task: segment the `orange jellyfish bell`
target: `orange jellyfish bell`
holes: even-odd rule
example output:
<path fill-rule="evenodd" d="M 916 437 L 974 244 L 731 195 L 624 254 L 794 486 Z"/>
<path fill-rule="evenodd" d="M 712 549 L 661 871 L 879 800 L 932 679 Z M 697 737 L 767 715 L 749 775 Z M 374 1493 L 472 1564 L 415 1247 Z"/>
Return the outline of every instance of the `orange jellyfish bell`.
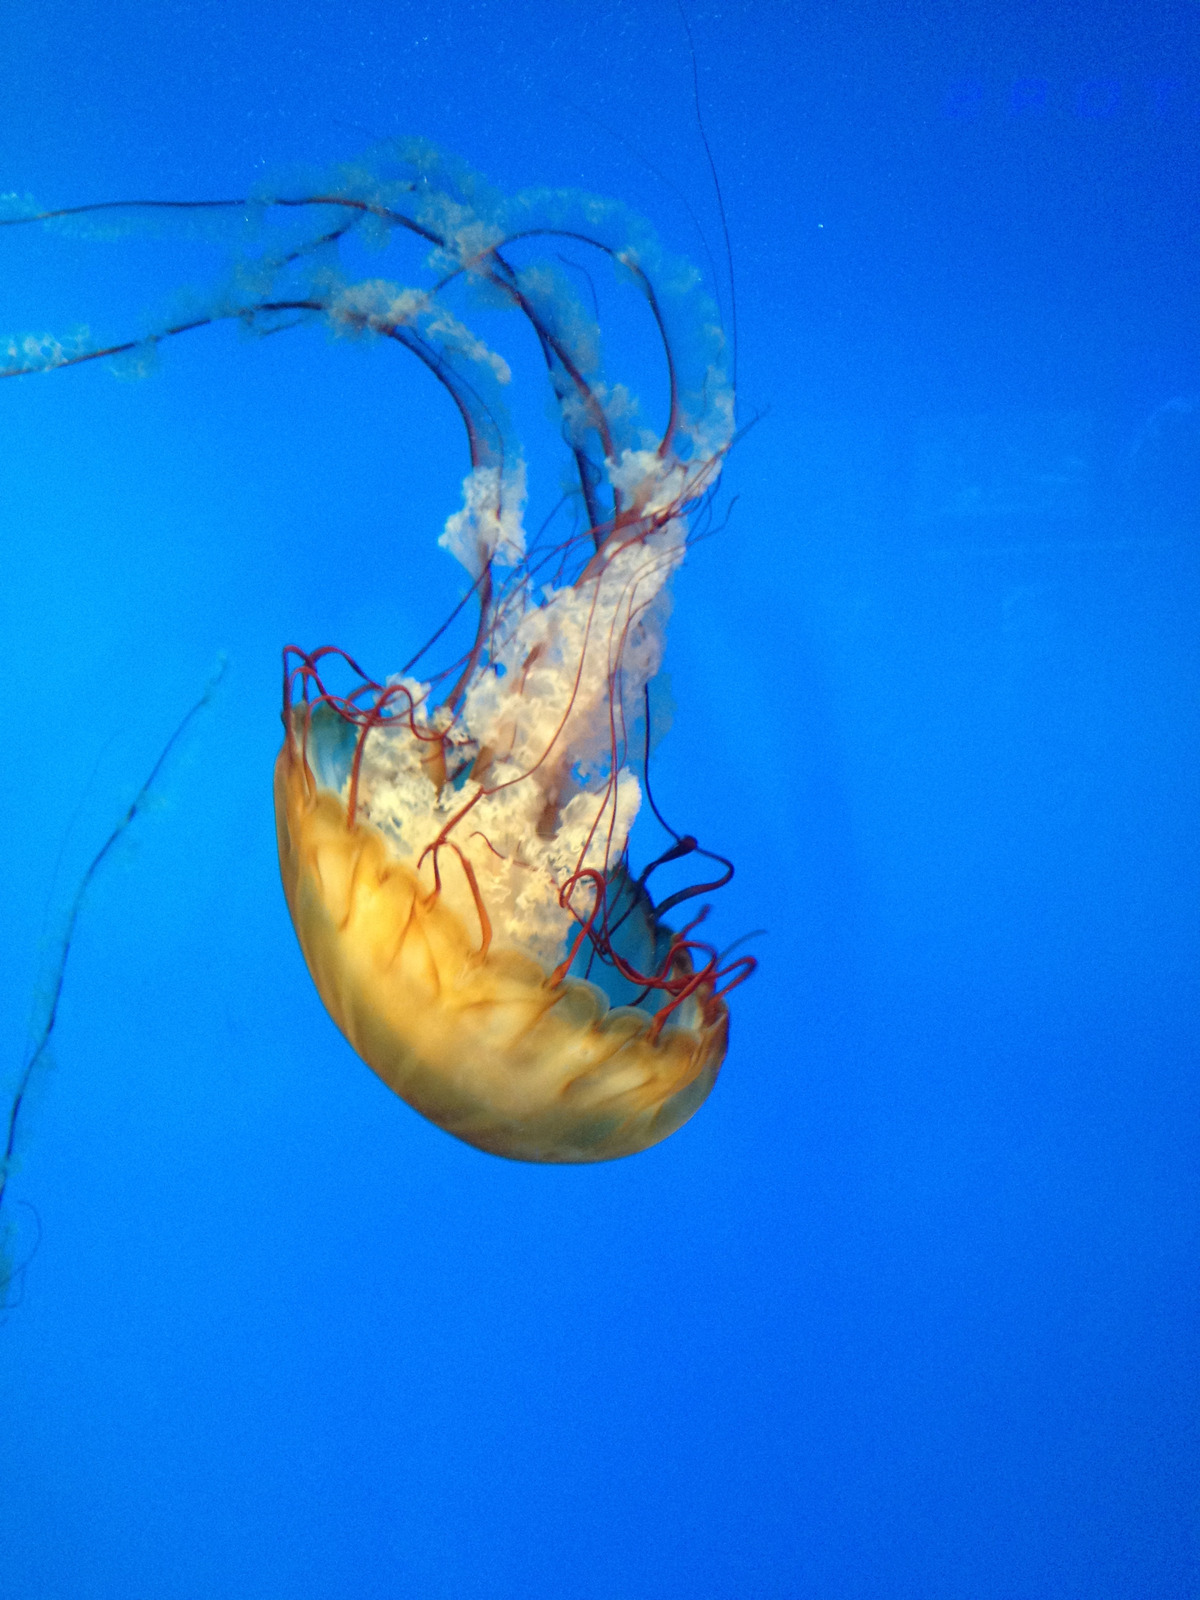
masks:
<path fill-rule="evenodd" d="M 420 873 L 420 854 L 403 854 L 394 835 L 357 814 L 352 821 L 345 800 L 316 773 L 337 773 L 339 746 L 344 750 L 340 714 L 321 702 L 291 707 L 276 771 L 276 804 L 281 870 L 291 913 L 310 972 L 327 1009 L 355 1050 L 398 1095 L 433 1122 L 467 1142 L 499 1155 L 539 1162 L 587 1162 L 631 1154 L 664 1139 L 694 1113 L 714 1084 L 726 1048 L 727 1010 L 709 978 L 699 980 L 683 947 L 671 955 L 675 1007 L 666 1026 L 633 1005 L 611 1006 L 602 987 L 548 965 L 545 937 L 496 904 L 507 896 L 474 868 L 469 852 L 455 845 L 449 872 L 435 871 L 432 891 Z M 454 870 L 460 872 L 467 894 L 451 892 Z M 451 843 L 448 838 L 430 848 L 430 857 Z M 413 781 L 435 788 L 423 771 Z"/>
<path fill-rule="evenodd" d="M 467 567 L 479 620 L 460 660 L 427 681 L 403 672 L 378 683 L 335 648 L 284 651 L 284 742 L 276 765 L 275 798 L 281 874 L 296 933 L 321 999 L 354 1049 L 400 1097 L 440 1127 L 482 1150 L 524 1161 L 575 1163 L 622 1157 L 660 1142 L 694 1114 L 713 1086 L 727 1047 L 727 991 L 754 968 L 745 956 L 723 968 L 714 950 L 691 936 L 707 908 L 676 932 L 665 926 L 663 912 L 728 880 L 733 868 L 682 835 L 636 879 L 626 845 L 648 781 L 649 683 L 660 667 L 670 579 L 688 549 L 689 515 L 710 496 L 732 436 L 733 400 L 710 307 L 696 298 L 692 278 L 674 267 L 673 294 L 692 318 L 690 387 L 645 261 L 652 246 L 628 239 L 629 222 L 614 207 L 557 196 L 502 202 L 422 153 L 409 187 L 353 174 L 338 190 L 286 203 L 342 207 L 344 233 L 362 217 L 416 233 L 432 247 L 433 284 L 418 289 L 377 281 L 330 285 L 327 263 L 318 308 L 338 332 L 390 337 L 418 356 L 447 389 L 465 423 L 472 461 L 461 509 L 449 518 L 440 542 Z M 577 481 L 573 532 L 528 549 L 524 527 L 525 468 L 498 399 L 509 367 L 446 306 L 450 288 L 482 291 L 485 305 L 515 307 L 529 322 L 545 359 Z M 603 379 L 597 330 L 559 268 L 522 258 L 531 243 L 599 253 L 644 300 L 666 355 L 667 427 L 659 434 L 642 425 L 628 391 Z M 722 876 L 653 905 L 646 881 L 658 865 L 696 853 L 721 862 Z M 603 237 L 615 224 L 626 231 L 620 245 Z"/>

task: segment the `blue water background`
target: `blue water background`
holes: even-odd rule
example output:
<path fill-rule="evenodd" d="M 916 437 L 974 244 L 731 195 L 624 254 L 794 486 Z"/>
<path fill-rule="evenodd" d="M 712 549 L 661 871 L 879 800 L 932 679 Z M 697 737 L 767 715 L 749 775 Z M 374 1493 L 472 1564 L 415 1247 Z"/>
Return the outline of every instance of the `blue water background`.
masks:
<path fill-rule="evenodd" d="M 1200 927 L 1200 342 L 1197 331 L 1199 81 L 1194 4 L 691 6 L 705 124 L 723 183 L 737 281 L 742 419 L 760 418 L 728 462 L 729 525 L 698 549 L 678 583 L 668 658 L 676 714 L 655 768 L 662 809 L 739 865 L 718 913 L 722 938 L 761 927 L 759 976 L 736 994 L 727 1068 L 695 1123 L 649 1155 L 585 1171 L 515 1167 L 456 1144 L 397 1102 L 343 1043 L 308 982 L 277 883 L 270 798 L 281 644 L 340 642 L 380 673 L 404 660 L 459 592 L 436 538 L 466 466 L 452 408 L 400 352 L 335 345 L 318 329 L 256 342 L 224 329 L 177 342 L 142 382 L 93 368 L 0 384 L 0 636 L 4 644 L 0 962 L 0 1076 L 16 1075 L 74 883 L 225 650 L 228 676 L 87 899 L 70 962 L 52 1067 L 35 1085 L 12 1196 L 37 1207 L 43 1240 L 0 1336 L 0 1594 L 7 1600 L 669 1600 L 1181 1600 L 1198 1595 L 1197 962 Z M 0 185 L 52 206 L 118 197 L 224 197 L 296 164 L 318 167 L 390 134 L 428 136 L 509 188 L 561 184 L 622 197 L 703 266 L 723 250 L 678 11 L 665 2 L 253 5 L 11 0 L 4 6 Z M 151 234 L 115 241 L 13 229 L 0 238 L 3 330 L 124 336 L 220 269 L 210 243 Z M 557 486 L 552 430 L 535 395 L 531 469 Z"/>

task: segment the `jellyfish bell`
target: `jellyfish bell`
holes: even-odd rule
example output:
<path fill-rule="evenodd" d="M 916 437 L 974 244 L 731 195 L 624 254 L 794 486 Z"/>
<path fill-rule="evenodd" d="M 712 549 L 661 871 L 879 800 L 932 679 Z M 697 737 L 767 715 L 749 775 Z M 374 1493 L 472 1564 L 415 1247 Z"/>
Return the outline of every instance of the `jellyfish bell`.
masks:
<path fill-rule="evenodd" d="M 336 785 L 346 760 L 341 714 L 323 702 L 291 704 L 274 782 L 281 871 L 290 911 L 311 975 L 328 1011 L 359 1055 L 400 1097 L 447 1132 L 492 1153 L 533 1162 L 588 1162 L 631 1154 L 662 1140 L 688 1119 L 708 1095 L 726 1050 L 727 1010 L 708 976 L 698 978 L 685 944 L 675 948 L 647 905 L 633 906 L 642 941 L 669 961 L 668 991 L 675 1003 L 665 1026 L 639 1006 L 612 1004 L 603 986 L 551 964 L 546 952 L 556 904 L 555 882 L 545 865 L 501 858 L 490 873 L 491 836 L 460 846 L 437 836 L 424 852 L 406 851 L 394 828 L 373 822 L 369 803 L 352 819 Z M 419 735 L 384 737 L 405 777 L 377 800 L 381 818 L 389 808 L 433 811 L 439 795 L 414 746 Z M 609 885 L 590 881 L 592 905 Z M 519 887 L 499 880 L 520 874 L 529 882 Z M 595 869 L 583 869 L 572 886 L 578 888 Z"/>
<path fill-rule="evenodd" d="M 317 320 L 336 336 L 390 340 L 415 356 L 446 391 L 465 428 L 469 459 L 462 506 L 447 519 L 439 542 L 466 568 L 474 623 L 456 658 L 441 670 L 413 673 L 426 651 L 380 682 L 337 648 L 284 650 L 282 747 L 275 768 L 275 807 L 282 883 L 304 957 L 327 1010 L 356 1051 L 399 1096 L 443 1129 L 491 1153 L 533 1162 L 591 1162 L 632 1154 L 672 1134 L 708 1096 L 726 1052 L 729 992 L 755 968 L 751 957 L 725 963 L 697 933 L 708 907 L 669 926 L 666 915 L 728 882 L 733 867 L 667 826 L 649 793 L 650 684 L 660 668 L 671 581 L 707 508 L 733 436 L 733 399 L 718 321 L 690 269 L 664 260 L 647 231 L 611 203 L 545 191 L 507 199 L 422 145 L 390 145 L 304 189 L 221 202 L 159 203 L 160 216 L 193 210 L 206 225 L 229 212 L 240 231 L 233 268 L 206 308 L 194 304 L 147 339 L 95 349 L 11 347 L 6 376 L 117 356 L 226 319 L 262 334 Z M 503 401 L 513 368 L 468 321 L 471 308 L 520 314 L 546 370 L 573 479 L 570 531 L 526 538 L 526 466 Z M 665 425 L 648 426 L 627 388 L 604 375 L 599 325 L 563 266 L 592 289 L 590 269 L 566 254 L 590 256 L 639 297 L 664 357 Z M 345 252 L 355 242 L 377 252 L 405 239 L 422 253 L 416 283 L 353 276 Z M 695 857 L 720 863 L 720 875 L 654 902 L 648 882 L 659 866 Z M 674 841 L 636 877 L 630 863 L 629 834 L 644 800 Z M 119 211 L 108 205 L 3 218 L 14 223 Z"/>

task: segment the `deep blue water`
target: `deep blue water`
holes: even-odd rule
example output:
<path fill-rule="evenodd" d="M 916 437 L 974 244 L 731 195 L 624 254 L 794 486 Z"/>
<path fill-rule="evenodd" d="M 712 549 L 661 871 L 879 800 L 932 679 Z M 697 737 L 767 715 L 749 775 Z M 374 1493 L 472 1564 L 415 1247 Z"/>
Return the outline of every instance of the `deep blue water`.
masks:
<path fill-rule="evenodd" d="M 742 420 L 760 415 L 726 468 L 734 512 L 678 582 L 668 662 L 677 712 L 654 773 L 662 807 L 739 865 L 719 912 L 726 936 L 761 927 L 759 975 L 735 994 L 732 1045 L 718 1089 L 692 1124 L 652 1153 L 592 1170 L 515 1167 L 462 1147 L 409 1112 L 352 1056 L 309 984 L 277 883 L 270 798 L 282 643 L 336 641 L 391 671 L 456 598 L 456 575 L 435 540 L 465 471 L 456 425 L 398 353 L 340 347 L 312 329 L 258 342 L 221 330 L 176 343 L 142 382 L 95 367 L 0 384 L 0 639 L 4 640 L 0 1077 L 15 1079 L 73 886 L 224 650 L 228 676 L 87 899 L 70 960 L 53 1058 L 26 1115 L 11 1197 L 37 1207 L 43 1239 L 0 1335 L 0 1594 L 7 1600 L 504 1600 L 542 1595 L 583 1600 L 1184 1600 L 1200 1593 L 1198 1233 L 1200 826 L 1200 65 L 1195 4 L 690 6 L 705 124 L 723 186 L 737 282 Z M 509 188 L 563 184 L 623 198 L 708 271 L 705 238 L 728 313 L 719 220 L 696 121 L 686 37 L 670 3 L 190 4 L 12 0 L 4 7 L 0 186 L 53 206 L 120 197 L 211 198 L 393 135 L 425 135 Z M 124 335 L 219 270 L 219 250 L 160 232 L 111 240 L 21 229 L 0 236 L 2 329 Z M 535 403 L 532 469 L 557 484 L 552 432 Z"/>

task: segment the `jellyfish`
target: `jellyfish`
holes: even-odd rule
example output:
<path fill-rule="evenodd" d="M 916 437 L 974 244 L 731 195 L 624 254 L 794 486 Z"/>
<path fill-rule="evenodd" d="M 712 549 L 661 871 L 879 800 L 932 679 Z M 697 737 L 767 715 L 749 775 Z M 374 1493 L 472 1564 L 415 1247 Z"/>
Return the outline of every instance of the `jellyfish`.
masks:
<path fill-rule="evenodd" d="M 691 268 L 666 258 L 647 228 L 614 203 L 546 190 L 508 197 L 422 144 L 391 144 L 308 184 L 228 201 L 143 203 L 13 215 L 12 222 L 94 218 L 97 212 L 223 214 L 242 232 L 231 269 L 216 294 L 141 340 L 79 349 L 42 339 L 10 344 L 8 376 L 112 357 L 140 361 L 166 339 L 229 318 L 260 335 L 318 320 L 337 338 L 384 340 L 404 348 L 440 383 L 466 434 L 462 504 L 447 517 L 439 541 L 465 572 L 462 601 L 424 650 L 390 674 L 371 676 L 341 647 L 285 647 L 282 674 L 283 740 L 273 778 L 281 882 L 303 957 L 325 1008 L 357 1053 L 398 1096 L 439 1127 L 483 1151 L 527 1162 L 588 1164 L 652 1147 L 687 1121 L 710 1093 L 727 1050 L 729 992 L 755 970 L 752 957 L 725 958 L 701 936 L 708 896 L 732 878 L 732 864 L 665 823 L 651 791 L 652 686 L 661 668 L 672 578 L 710 517 L 717 481 L 735 436 L 734 399 L 719 320 Z M 527 466 L 504 400 L 514 372 L 487 329 L 507 310 L 531 332 L 558 421 L 570 481 L 559 507 L 532 537 L 526 532 Z M 611 272 L 641 305 L 644 325 L 662 351 L 663 419 L 650 423 L 627 385 L 607 376 L 594 300 L 594 272 Z M 402 279 L 354 274 L 363 250 L 413 246 L 417 263 Z M 666 832 L 666 847 L 638 872 L 631 861 L 629 835 L 643 804 Z M 711 865 L 704 880 L 654 900 L 653 874 L 692 857 Z"/>

